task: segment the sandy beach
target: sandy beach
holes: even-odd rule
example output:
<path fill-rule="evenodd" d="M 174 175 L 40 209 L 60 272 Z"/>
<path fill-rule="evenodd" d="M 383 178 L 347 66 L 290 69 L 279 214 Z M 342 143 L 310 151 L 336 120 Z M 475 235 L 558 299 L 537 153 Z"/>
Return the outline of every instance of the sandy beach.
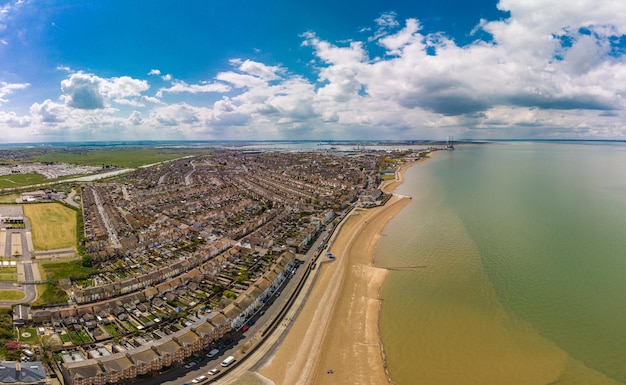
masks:
<path fill-rule="evenodd" d="M 320 264 L 317 280 L 308 295 L 306 302 L 292 324 L 287 334 L 271 356 L 266 358 L 257 375 L 265 384 L 313 384 L 336 383 L 363 384 L 390 384 L 389 379 L 385 370 L 385 362 L 378 330 L 378 320 L 381 302 L 378 294 L 388 270 L 374 267 L 372 261 L 375 246 L 386 224 L 410 202 L 409 197 L 394 196 L 382 207 L 355 210 L 344 222 L 330 249 L 337 258 Z M 404 165 L 397 174 L 398 179 L 384 183 L 383 190 L 390 192 L 403 182 L 403 175 L 407 168 L 425 161 Z"/>

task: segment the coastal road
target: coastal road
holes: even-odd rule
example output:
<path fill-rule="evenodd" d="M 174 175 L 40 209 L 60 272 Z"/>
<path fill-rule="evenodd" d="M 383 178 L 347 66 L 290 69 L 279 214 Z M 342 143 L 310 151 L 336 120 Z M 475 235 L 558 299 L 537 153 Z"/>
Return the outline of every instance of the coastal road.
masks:
<path fill-rule="evenodd" d="M 324 248 L 332 234 L 330 230 L 324 229 L 317 238 L 305 255 L 297 255 L 302 262 L 292 278 L 286 280 L 276 292 L 280 294 L 275 296 L 252 317 L 256 322 L 245 332 L 237 331 L 225 336 L 222 340 L 234 339 L 233 343 L 227 346 L 216 356 L 210 359 L 205 356 L 199 356 L 203 360 L 188 370 L 182 366 L 175 367 L 156 377 L 134 381 L 132 385 L 178 385 L 191 382 L 194 378 L 204 374 L 213 382 L 224 384 L 238 381 L 241 376 L 248 372 L 266 358 L 283 337 L 284 333 L 290 328 L 314 283 L 317 270 L 311 271 L 309 265 L 321 254 L 322 260 L 331 261 L 325 257 Z M 229 369 L 219 366 L 223 359 L 231 355 L 238 359 Z M 220 372 L 216 377 L 210 376 L 207 372 L 214 368 L 218 368 Z M 297 295 L 293 293 L 299 285 L 300 289 Z M 254 352 L 249 353 L 254 348 Z"/>

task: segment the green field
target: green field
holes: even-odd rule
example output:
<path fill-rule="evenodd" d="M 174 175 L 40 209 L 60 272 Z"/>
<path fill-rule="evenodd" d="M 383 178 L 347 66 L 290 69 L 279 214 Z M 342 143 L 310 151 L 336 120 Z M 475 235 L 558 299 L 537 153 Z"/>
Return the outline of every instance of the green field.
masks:
<path fill-rule="evenodd" d="M 0 269 L 0 281 L 17 281 L 17 267 L 3 267 L 1 268 Z M 0 290 L 0 299 L 4 299 L 2 296 L 2 292 L 5 290 Z M 12 290 L 7 290 L 10 291 L 14 291 Z M 18 298 L 16 299 L 20 299 L 22 298 Z"/>
<path fill-rule="evenodd" d="M 3 194 L 5 195 L 0 195 L 0 203 L 15 203 L 17 198 L 21 198 L 19 194 Z"/>
<path fill-rule="evenodd" d="M 160 149 L 138 148 L 128 148 L 126 149 L 90 150 L 69 149 L 65 152 L 48 153 L 36 156 L 33 159 L 37 161 L 46 162 L 57 162 L 83 165 L 102 166 L 108 166 L 127 167 L 132 168 L 140 166 L 174 159 L 189 155 L 207 154 L 207 150 L 187 149 Z"/>
<path fill-rule="evenodd" d="M 25 297 L 25 293 L 19 290 L 0 290 L 0 300 L 7 301 L 17 301 L 22 299 Z"/>
<path fill-rule="evenodd" d="M 77 243 L 76 236 L 76 212 L 58 203 L 50 203 L 48 204 L 31 204 L 23 206 L 25 216 L 29 219 L 32 227 L 32 237 L 35 250 L 52 250 L 66 248 L 75 248 Z"/>
<path fill-rule="evenodd" d="M 69 278 L 73 280 L 78 280 L 85 279 L 91 275 L 100 272 L 99 269 L 92 267 L 82 267 L 82 261 L 78 260 L 71 260 L 73 261 L 59 262 L 52 262 L 40 263 L 40 267 L 42 268 L 42 279 L 52 281 L 56 281 Z"/>
<path fill-rule="evenodd" d="M 46 304 L 56 304 L 67 303 L 68 299 L 67 294 L 57 285 L 50 283 L 44 284 L 38 284 L 37 287 L 38 296 L 36 300 L 31 304 L 34 306 L 40 306 Z"/>
<path fill-rule="evenodd" d="M 13 174 L 7 175 L 0 176 L 0 189 L 9 188 L 32 185 L 42 183 L 47 181 L 42 175 L 38 174 Z"/>

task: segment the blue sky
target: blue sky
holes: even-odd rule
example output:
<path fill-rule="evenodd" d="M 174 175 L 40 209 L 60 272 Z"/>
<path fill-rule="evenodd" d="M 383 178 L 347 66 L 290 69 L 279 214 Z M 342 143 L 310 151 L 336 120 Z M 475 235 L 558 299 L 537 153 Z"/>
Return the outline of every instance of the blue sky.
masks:
<path fill-rule="evenodd" d="M 562 0 L 440 1 L 318 1 L 313 4 L 280 0 L 267 3 L 255 1 L 69 1 L 0 0 L 0 142 L 167 139 L 290 139 L 404 139 L 483 138 L 626 139 L 626 106 L 621 97 L 626 87 L 626 37 L 626 3 L 615 1 L 581 0 L 574 2 Z"/>

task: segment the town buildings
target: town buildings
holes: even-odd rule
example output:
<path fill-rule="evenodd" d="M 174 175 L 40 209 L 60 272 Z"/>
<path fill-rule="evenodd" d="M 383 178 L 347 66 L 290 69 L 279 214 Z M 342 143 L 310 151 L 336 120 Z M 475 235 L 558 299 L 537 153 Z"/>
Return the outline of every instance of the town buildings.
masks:
<path fill-rule="evenodd" d="M 66 280 L 60 284 L 70 299 L 68 304 L 38 308 L 20 307 L 13 319 L 19 324 L 43 327 L 49 350 L 62 353 L 56 365 L 67 385 L 92 385 L 121 382 L 177 364 L 205 349 L 231 330 L 240 326 L 271 295 L 298 263 L 298 259 L 325 228 L 334 226 L 333 219 L 351 206 L 380 204 L 383 195 L 379 188 L 381 163 L 388 153 L 375 151 L 353 154 L 265 152 L 255 153 L 227 150 L 212 150 L 207 155 L 181 159 L 145 168 L 98 183 L 86 183 L 80 186 L 84 230 L 82 247 L 101 271 L 87 280 Z"/>

